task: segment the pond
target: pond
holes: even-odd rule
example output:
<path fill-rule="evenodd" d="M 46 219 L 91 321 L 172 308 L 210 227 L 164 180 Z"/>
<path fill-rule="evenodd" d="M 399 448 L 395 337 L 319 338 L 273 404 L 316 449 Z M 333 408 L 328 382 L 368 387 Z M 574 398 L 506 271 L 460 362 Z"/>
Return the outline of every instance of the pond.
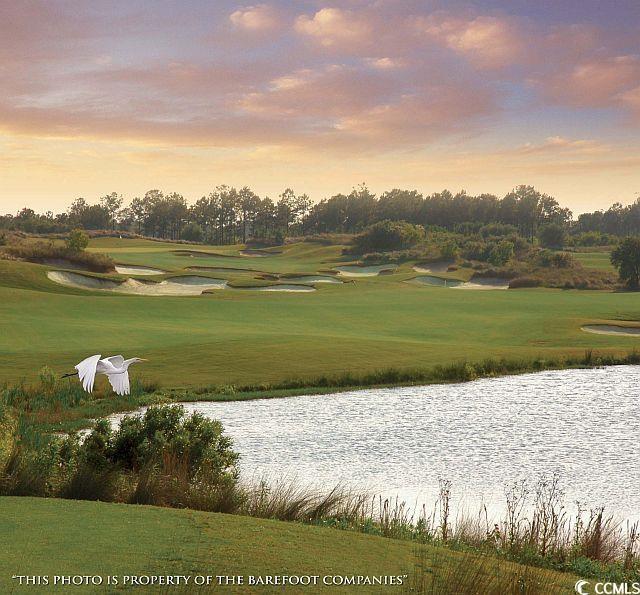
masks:
<path fill-rule="evenodd" d="M 502 510 L 506 484 L 523 478 L 535 481 L 542 474 L 558 473 L 570 512 L 576 499 L 588 506 L 602 505 L 619 519 L 640 518 L 640 475 L 637 470 L 640 453 L 640 366 L 619 366 L 595 369 L 554 371 L 474 381 L 468 383 L 364 390 L 333 394 L 223 403 L 203 402 L 186 404 L 186 408 L 221 420 L 242 456 L 241 471 L 245 479 L 294 477 L 302 483 L 331 488 L 340 482 L 387 495 L 398 495 L 409 503 L 424 502 L 431 506 L 438 495 L 438 478 L 451 480 L 454 505 L 475 511 L 483 501 L 494 514 Z"/>

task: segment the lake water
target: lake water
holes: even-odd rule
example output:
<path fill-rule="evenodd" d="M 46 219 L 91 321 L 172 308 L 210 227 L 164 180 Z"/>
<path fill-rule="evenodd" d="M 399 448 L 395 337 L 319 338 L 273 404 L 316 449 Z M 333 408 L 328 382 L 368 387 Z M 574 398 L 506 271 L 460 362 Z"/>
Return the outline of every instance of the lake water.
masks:
<path fill-rule="evenodd" d="M 590 506 L 603 505 L 618 518 L 640 518 L 640 367 L 622 366 L 596 369 L 555 371 L 480 380 L 471 383 L 367 390 L 325 395 L 220 403 L 186 403 L 186 408 L 221 420 L 242 456 L 241 471 L 245 479 L 293 477 L 304 483 L 330 488 L 340 482 L 387 495 L 398 495 L 409 503 L 424 502 L 431 506 L 437 497 L 439 478 L 451 480 L 454 506 L 476 511 L 482 501 L 496 514 L 503 508 L 505 485 L 520 479 L 534 480 L 542 474 L 558 472 L 570 512 L 576 499 Z"/>

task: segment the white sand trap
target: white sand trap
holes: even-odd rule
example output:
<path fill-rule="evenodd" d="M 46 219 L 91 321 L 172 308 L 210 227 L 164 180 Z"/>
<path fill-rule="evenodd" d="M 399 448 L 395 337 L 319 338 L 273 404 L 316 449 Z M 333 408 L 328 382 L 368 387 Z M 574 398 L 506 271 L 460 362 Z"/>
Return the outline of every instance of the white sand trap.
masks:
<path fill-rule="evenodd" d="M 285 277 L 283 278 L 289 281 L 299 283 L 324 283 L 341 284 L 344 282 L 339 279 L 337 277 L 317 275 L 318 276 L 308 275 L 305 276 L 293 277 Z"/>
<path fill-rule="evenodd" d="M 451 288 L 466 290 L 507 290 L 509 287 L 509 283 L 507 280 L 498 278 L 488 278 L 476 278 L 471 280 L 471 281 L 459 284 Z"/>
<path fill-rule="evenodd" d="M 464 283 L 463 281 L 454 279 L 444 279 L 444 278 L 427 275 L 423 276 L 419 276 L 412 279 L 410 281 L 416 284 L 437 287 L 448 287 L 453 288 L 458 287 Z"/>
<path fill-rule="evenodd" d="M 200 266 L 190 266 L 185 269 L 192 271 L 208 272 L 225 273 L 247 273 L 252 274 L 260 272 L 254 269 L 237 268 L 229 267 Z"/>
<path fill-rule="evenodd" d="M 238 287 L 233 289 L 257 291 L 268 292 L 310 292 L 316 291 L 314 287 L 302 285 L 286 284 L 281 284 L 277 285 L 246 287 Z"/>
<path fill-rule="evenodd" d="M 385 271 L 394 271 L 397 267 L 394 265 L 390 265 L 374 265 L 368 266 L 348 265 L 333 267 L 340 275 L 352 277 L 363 277 L 376 276 Z"/>
<path fill-rule="evenodd" d="M 413 266 L 413 270 L 420 273 L 425 273 L 429 274 L 438 273 L 442 273 L 447 272 L 449 266 L 454 263 L 451 261 L 439 261 L 431 263 L 425 263 L 417 264 Z"/>
<path fill-rule="evenodd" d="M 171 278 L 157 283 L 128 279 L 122 282 L 69 272 L 56 271 L 46 273 L 49 279 L 64 286 L 88 290 L 97 290 L 118 293 L 153 296 L 199 296 L 206 290 L 215 289 L 225 289 L 228 283 L 224 280 L 207 278 L 195 276 L 183 276 Z"/>
<path fill-rule="evenodd" d="M 611 335 L 632 336 L 636 337 L 640 336 L 640 327 L 628 327 L 613 325 L 598 324 L 596 325 L 586 325 L 580 328 L 583 331 L 596 334 Z"/>
<path fill-rule="evenodd" d="M 270 252 L 265 250 L 255 249 L 246 249 L 239 252 L 240 255 L 246 257 L 263 257 L 276 256 L 282 253 L 280 252 Z"/>
<path fill-rule="evenodd" d="M 157 275 L 164 274 L 166 271 L 161 270 L 152 268 L 134 265 L 116 265 L 115 269 L 117 273 L 125 275 L 138 275 L 142 276 L 149 275 Z"/>

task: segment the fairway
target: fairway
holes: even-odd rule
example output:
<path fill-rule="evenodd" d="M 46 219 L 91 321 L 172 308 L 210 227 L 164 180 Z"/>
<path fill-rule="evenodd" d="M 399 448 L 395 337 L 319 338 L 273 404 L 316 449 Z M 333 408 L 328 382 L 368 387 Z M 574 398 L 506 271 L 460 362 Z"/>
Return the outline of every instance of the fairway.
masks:
<path fill-rule="evenodd" d="M 463 360 L 478 361 L 488 357 L 536 357 L 583 352 L 588 349 L 625 352 L 638 344 L 638 338 L 589 334 L 580 330 L 583 325 L 618 320 L 631 320 L 640 317 L 638 294 L 623 292 L 535 289 L 499 291 L 462 291 L 404 282 L 417 276 L 412 263 L 404 263 L 394 272 L 337 283 L 304 281 L 317 289 L 312 292 L 279 292 L 219 290 L 193 297 L 127 295 L 64 287 L 48 279 L 47 272 L 58 269 L 36 264 L 0 260 L 0 354 L 12 364 L 1 368 L 0 381 L 32 380 L 43 364 L 65 372 L 89 353 L 136 353 L 151 360 L 139 370 L 143 376 L 160 382 L 167 388 L 278 381 L 347 372 L 362 373 L 390 367 L 412 368 Z M 117 263 L 157 268 L 168 272 L 159 276 L 143 276 L 157 281 L 179 275 L 192 274 L 221 279 L 238 288 L 292 282 L 296 275 L 321 275 L 349 260 L 341 255 L 341 247 L 306 242 L 284 246 L 282 253 L 258 258 L 241 256 L 238 246 L 206 247 L 215 256 L 178 256 L 175 251 L 185 246 L 146 240 L 98 239 L 89 248 L 112 255 Z M 188 271 L 191 266 L 211 267 L 215 270 Z M 471 274 L 463 269 L 454 274 L 465 280 Z"/>

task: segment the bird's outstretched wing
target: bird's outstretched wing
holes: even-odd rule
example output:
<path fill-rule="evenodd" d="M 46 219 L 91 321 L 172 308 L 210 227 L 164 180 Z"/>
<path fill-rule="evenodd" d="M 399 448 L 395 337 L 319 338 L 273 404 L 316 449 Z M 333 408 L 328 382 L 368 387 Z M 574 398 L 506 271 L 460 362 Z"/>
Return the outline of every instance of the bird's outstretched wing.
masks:
<path fill-rule="evenodd" d="M 110 383 L 112 387 L 114 392 L 119 395 L 126 395 L 130 394 L 130 389 L 129 376 L 127 370 L 123 373 L 119 374 L 108 374 L 107 376 Z"/>
<path fill-rule="evenodd" d="M 110 357 L 104 358 L 104 360 L 109 362 L 116 368 L 121 368 L 124 362 L 124 357 L 121 355 L 116 355 Z"/>
<path fill-rule="evenodd" d="M 78 372 L 79 378 L 85 391 L 91 393 L 93 390 L 97 365 L 102 355 L 99 354 L 88 357 L 75 366 Z"/>

